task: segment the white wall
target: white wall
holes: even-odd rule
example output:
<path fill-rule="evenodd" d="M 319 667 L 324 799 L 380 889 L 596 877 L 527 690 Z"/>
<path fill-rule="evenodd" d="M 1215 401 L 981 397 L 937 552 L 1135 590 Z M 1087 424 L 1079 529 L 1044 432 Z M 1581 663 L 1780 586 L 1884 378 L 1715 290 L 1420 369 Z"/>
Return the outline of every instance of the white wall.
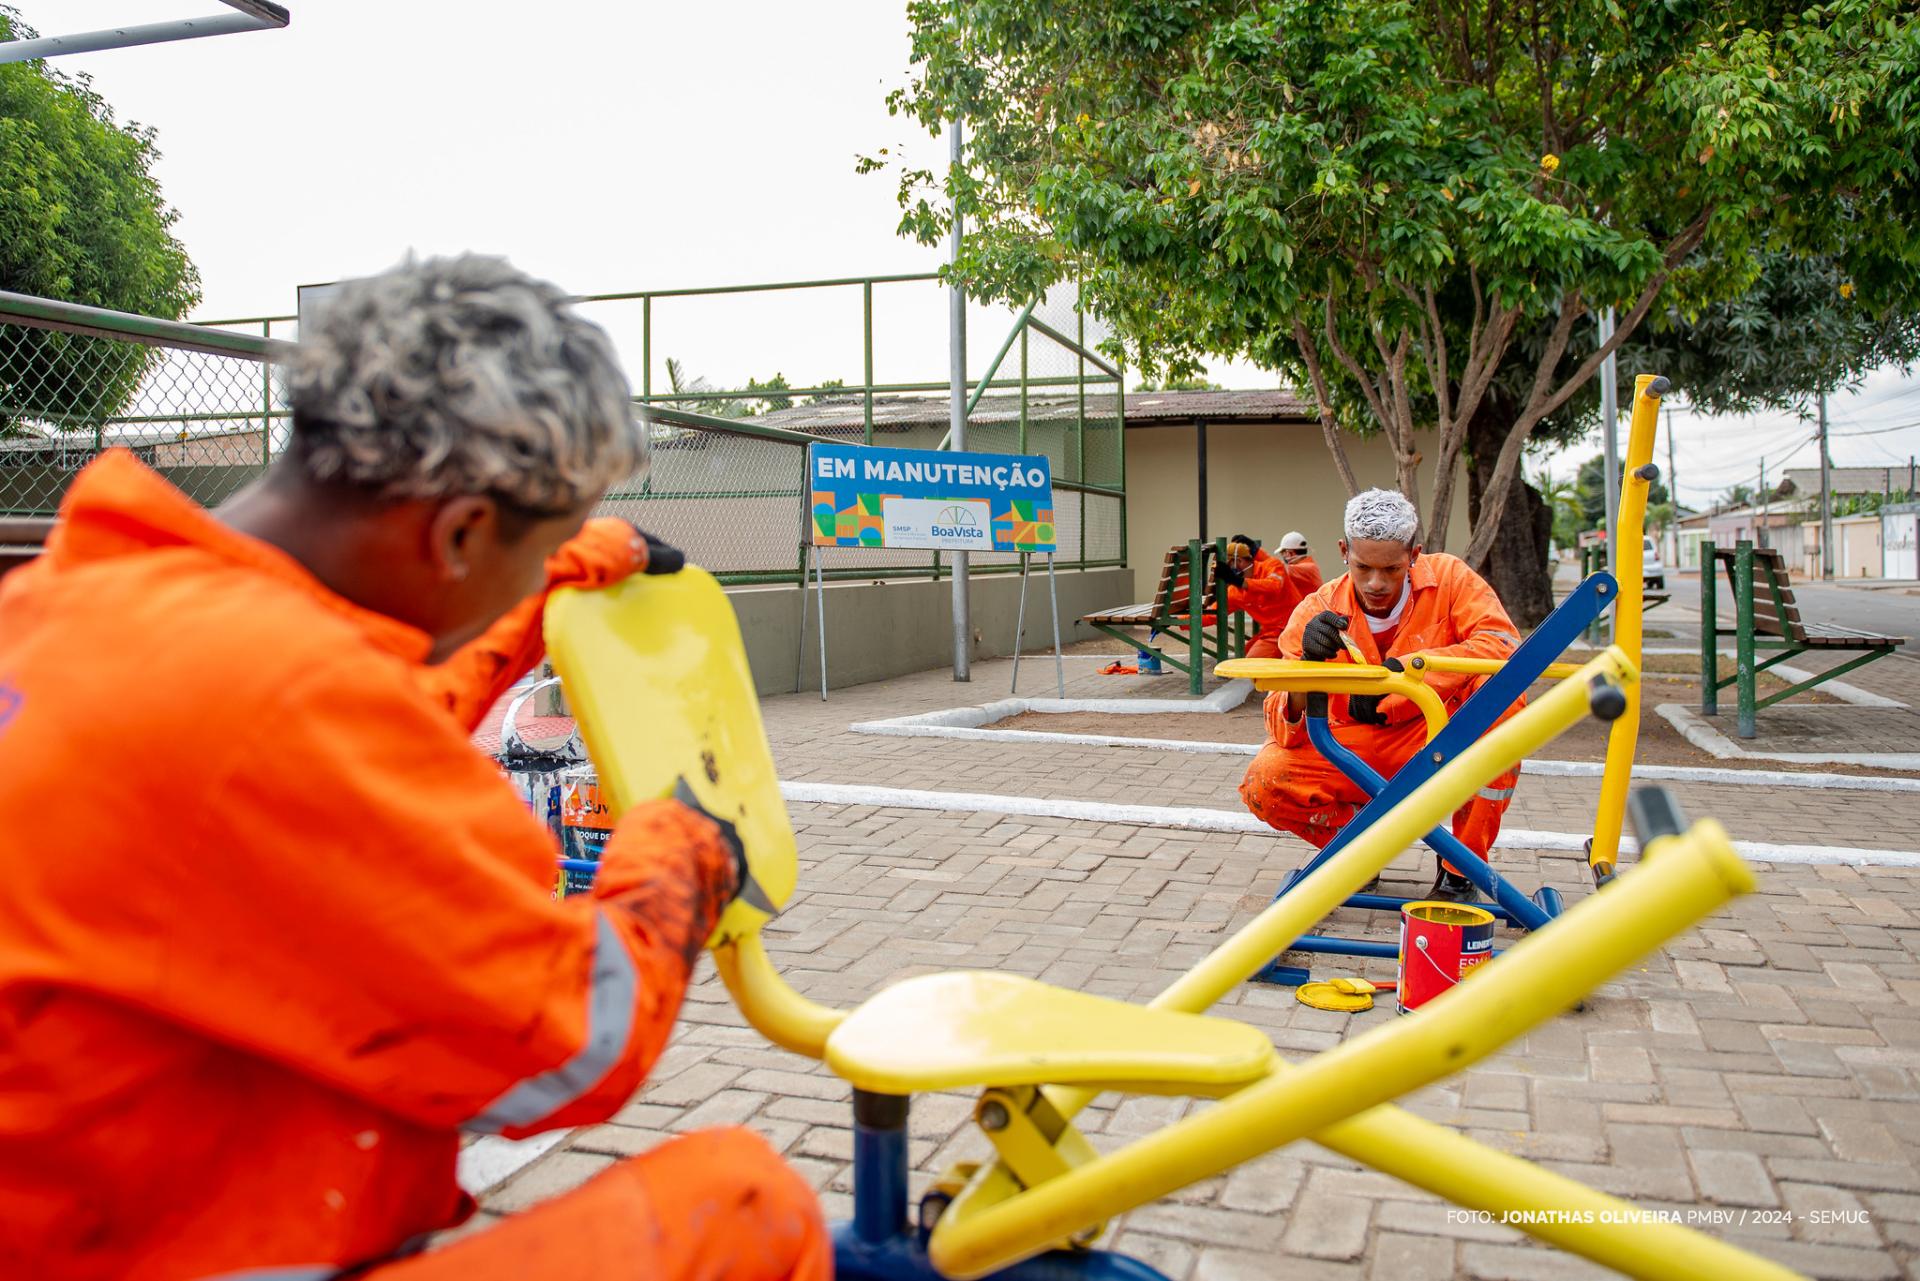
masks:
<path fill-rule="evenodd" d="M 1272 548 L 1290 528 L 1304 533 L 1324 575 L 1331 578 L 1343 572 L 1337 547 L 1347 495 L 1317 424 L 1269 425 L 1213 424 L 1208 429 L 1208 538 L 1246 532 Z M 1127 429 L 1128 553 L 1137 601 L 1150 600 L 1165 549 L 1196 537 L 1198 521 L 1196 431 L 1193 427 L 1134 427 Z M 1348 437 L 1345 441 L 1355 474 L 1362 486 L 1394 487 L 1395 475 L 1390 449 L 1385 439 Z M 1466 476 L 1463 467 L 1458 480 L 1447 549 L 1459 554 L 1468 541 Z M 1431 494 L 1433 467 L 1423 466 L 1423 494 Z"/>

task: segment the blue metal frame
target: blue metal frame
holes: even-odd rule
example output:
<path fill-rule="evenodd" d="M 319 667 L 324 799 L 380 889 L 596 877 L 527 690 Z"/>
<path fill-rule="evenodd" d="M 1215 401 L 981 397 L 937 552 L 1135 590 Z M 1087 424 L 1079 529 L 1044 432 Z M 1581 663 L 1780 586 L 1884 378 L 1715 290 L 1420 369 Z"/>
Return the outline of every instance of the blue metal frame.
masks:
<path fill-rule="evenodd" d="M 854 1218 L 832 1226 L 836 1277 L 841 1281 L 947 1281 L 929 1262 L 926 1247 L 929 1231 L 910 1221 L 908 1213 L 907 1098 L 854 1091 Z M 1169 1277 L 1139 1260 L 1103 1250 L 1054 1250 L 992 1274 L 982 1281 L 1170 1281 Z"/>
<path fill-rule="evenodd" d="M 1437 770 L 1482 737 L 1555 660 L 1618 599 L 1618 583 L 1610 573 L 1600 572 L 1586 578 L 1451 717 L 1447 725 L 1390 779 L 1384 779 L 1336 739 L 1323 716 L 1305 718 L 1309 739 L 1317 750 L 1369 796 L 1369 800 L 1322 850 L 1290 875 L 1275 895 L 1276 901 L 1341 850 L 1345 845 L 1425 783 Z M 1423 838 L 1428 846 L 1467 877 L 1492 902 L 1482 906 L 1497 917 L 1530 930 L 1541 928 L 1562 910 L 1561 896 L 1552 887 L 1542 886 L 1530 897 L 1520 892 L 1444 828 L 1436 827 Z M 1285 950 L 1386 958 L 1397 957 L 1397 944 L 1306 934 Z M 1307 980 L 1307 969 L 1279 964 L 1278 957 L 1253 977 L 1257 981 L 1294 986 Z M 1362 892 L 1346 899 L 1345 906 L 1366 910 L 1398 912 L 1410 899 Z"/>

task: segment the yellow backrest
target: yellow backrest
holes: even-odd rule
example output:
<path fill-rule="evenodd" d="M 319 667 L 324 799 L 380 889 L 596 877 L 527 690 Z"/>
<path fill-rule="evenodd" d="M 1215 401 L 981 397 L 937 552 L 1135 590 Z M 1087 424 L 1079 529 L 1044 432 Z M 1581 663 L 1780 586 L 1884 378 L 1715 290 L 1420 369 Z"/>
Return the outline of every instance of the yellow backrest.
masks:
<path fill-rule="evenodd" d="M 599 777 L 600 792 L 616 817 L 637 801 L 669 795 L 683 778 L 707 810 L 738 825 L 756 883 L 776 909 L 792 897 L 798 874 L 796 842 L 780 791 L 736 617 L 720 585 L 706 571 L 690 566 L 676 575 L 635 575 L 609 588 L 594 591 L 562 590 L 551 596 L 545 616 L 546 646 Z M 756 932 L 770 916 L 741 898 L 726 909 L 709 946 Z"/>

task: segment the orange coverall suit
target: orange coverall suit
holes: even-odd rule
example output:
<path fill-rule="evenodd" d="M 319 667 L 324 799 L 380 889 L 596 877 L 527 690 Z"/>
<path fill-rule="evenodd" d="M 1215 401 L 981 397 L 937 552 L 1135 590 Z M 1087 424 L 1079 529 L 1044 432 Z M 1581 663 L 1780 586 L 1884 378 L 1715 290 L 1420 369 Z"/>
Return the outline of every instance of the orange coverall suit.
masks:
<path fill-rule="evenodd" d="M 0 1277 L 172 1281 L 239 1273 L 302 1281 L 333 1276 L 339 1266 L 406 1256 L 422 1236 L 463 1221 L 474 1207 L 453 1178 L 461 1130 L 521 1134 L 604 1120 L 628 1101 L 661 1051 L 731 880 L 732 858 L 711 821 L 666 800 L 634 808 L 615 831 L 592 895 L 553 900 L 554 844 L 467 736 L 485 708 L 539 653 L 539 599 L 526 603 L 440 668 L 424 668 L 428 636 L 336 597 L 283 552 L 229 529 L 125 453 L 113 452 L 75 479 L 47 553 L 0 583 L 0 1179 Z M 761 1140 L 740 1130 L 693 1133 L 608 1169 L 574 1193 L 433 1253 L 373 1267 L 379 1281 L 455 1277 L 828 1278 L 832 1259 L 814 1195 Z M 646 554 L 623 523 L 595 520 L 549 561 L 550 583 L 602 584 L 639 568 Z"/>
<path fill-rule="evenodd" d="M 1253 565 L 1247 570 L 1245 587 L 1228 586 L 1229 609 L 1246 612 L 1259 626 L 1259 633 L 1248 646 L 1245 656 L 1249 658 L 1279 658 L 1278 641 L 1300 601 L 1323 585 L 1320 569 L 1310 556 L 1289 564 L 1280 557 L 1270 555 L 1263 550 L 1256 552 Z"/>
<path fill-rule="evenodd" d="M 1348 574 L 1307 596 L 1278 640 L 1282 657 L 1301 659 L 1305 623 L 1327 609 L 1350 618 L 1348 633 L 1371 664 L 1384 657 L 1421 653 L 1504 659 L 1518 646 L 1518 633 L 1491 587 L 1459 559 L 1443 553 L 1420 554 L 1409 567 L 1410 593 L 1400 620 L 1384 654 L 1366 622 Z M 1310 744 L 1304 722 L 1286 719 L 1286 694 L 1275 691 L 1264 703 L 1269 740 L 1247 771 L 1239 792 L 1250 811 L 1274 827 L 1296 835 L 1322 849 L 1369 798 Z M 1425 721 L 1412 701 L 1396 694 L 1382 698 L 1378 711 L 1389 722 L 1384 726 L 1353 722 L 1347 715 L 1347 697 L 1331 696 L 1329 721 L 1335 737 L 1384 777 L 1391 777 L 1426 741 Z M 1517 784 L 1517 767 L 1489 781 L 1452 819 L 1452 832 L 1471 850 L 1486 858 Z M 1486 678 L 1433 672 L 1425 680 L 1452 714 Z M 1501 716 L 1503 721 L 1523 704 L 1523 699 Z"/>

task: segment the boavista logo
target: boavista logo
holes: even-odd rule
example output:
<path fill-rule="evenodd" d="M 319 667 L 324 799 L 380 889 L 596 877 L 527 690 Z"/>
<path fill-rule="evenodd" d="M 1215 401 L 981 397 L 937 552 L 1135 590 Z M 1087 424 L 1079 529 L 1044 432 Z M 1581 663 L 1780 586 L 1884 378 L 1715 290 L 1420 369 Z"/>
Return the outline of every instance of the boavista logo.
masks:
<path fill-rule="evenodd" d="M 952 504 L 943 509 L 936 515 L 931 532 L 936 537 L 957 537 L 965 539 L 984 539 L 984 532 L 980 529 L 977 517 L 969 507 L 959 504 Z"/>

